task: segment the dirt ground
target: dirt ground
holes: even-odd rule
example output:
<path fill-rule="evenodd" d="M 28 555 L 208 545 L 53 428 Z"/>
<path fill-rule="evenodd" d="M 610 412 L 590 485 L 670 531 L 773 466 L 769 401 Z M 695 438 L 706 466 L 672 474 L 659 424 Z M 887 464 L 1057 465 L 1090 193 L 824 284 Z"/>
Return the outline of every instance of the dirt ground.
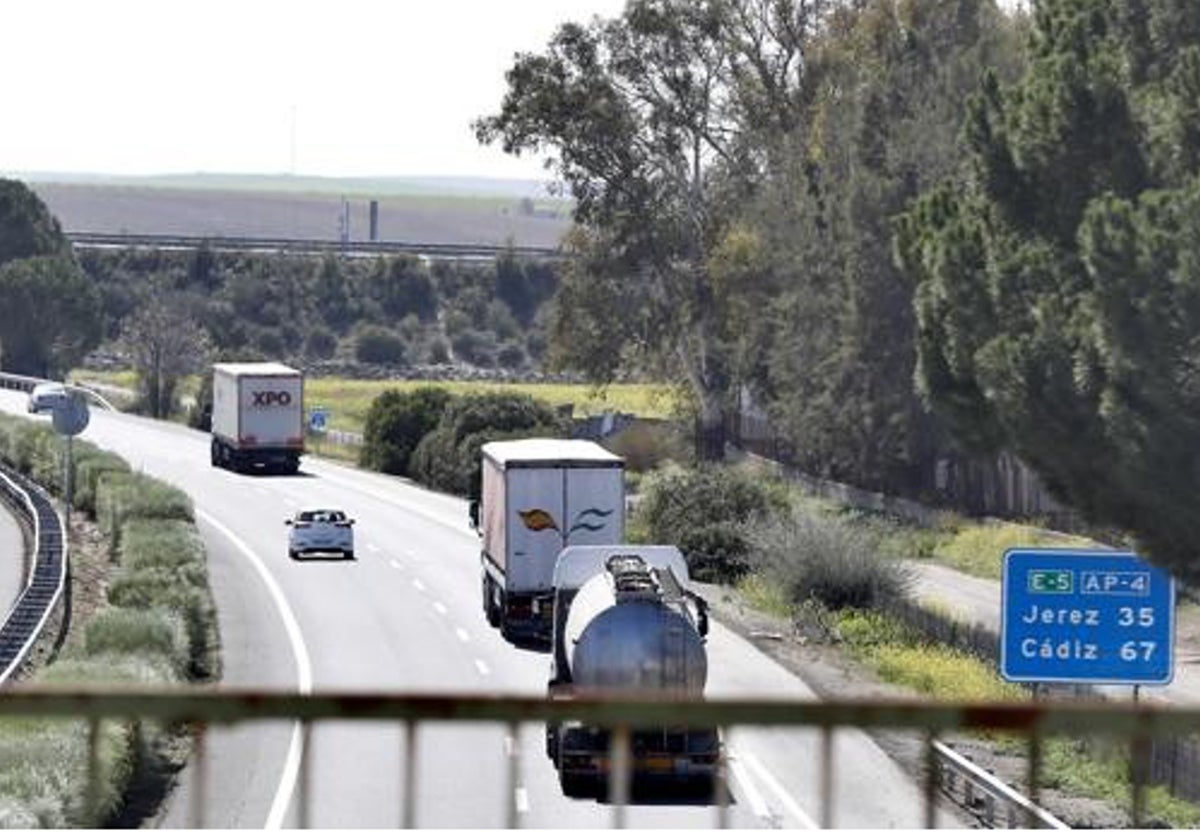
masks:
<path fill-rule="evenodd" d="M 72 515 L 68 545 L 69 583 L 66 597 L 55 611 L 27 660 L 14 675 L 15 682 L 26 679 L 38 669 L 52 662 L 59 650 L 68 645 L 82 644 L 82 628 L 88 617 L 106 605 L 106 589 L 111 567 L 106 540 L 96 525 L 82 515 Z M 64 624 L 64 617 L 69 611 L 70 620 Z"/>
<path fill-rule="evenodd" d="M 733 588 L 693 582 L 693 588 L 707 600 L 714 618 L 752 643 L 759 649 L 805 681 L 824 700 L 916 697 L 916 691 L 883 682 L 870 668 L 855 660 L 843 648 L 819 639 L 820 628 L 799 629 L 790 621 L 765 614 L 750 608 Z M 1074 828 L 1126 828 L 1130 822 L 1125 810 L 1112 803 L 1067 795 L 1051 789 L 1043 789 L 1039 800 L 1044 808 Z M 1001 754 L 992 742 L 968 737 L 942 737 L 943 742 L 1018 790 L 1025 793 L 1026 763 L 1023 758 Z M 915 777 L 921 774 L 921 740 L 919 736 L 898 731 L 872 732 L 873 739 L 899 764 Z M 943 794 L 942 801 L 947 808 L 956 808 L 965 822 L 975 820 L 984 828 L 977 809 L 968 808 L 960 801 Z"/>

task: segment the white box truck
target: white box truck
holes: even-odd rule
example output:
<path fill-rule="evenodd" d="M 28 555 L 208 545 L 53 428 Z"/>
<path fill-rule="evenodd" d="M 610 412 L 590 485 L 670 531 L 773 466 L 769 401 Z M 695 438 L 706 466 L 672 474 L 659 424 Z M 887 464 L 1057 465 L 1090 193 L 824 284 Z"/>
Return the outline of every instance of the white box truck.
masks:
<path fill-rule="evenodd" d="M 213 365 L 213 390 L 211 464 L 240 472 L 255 469 L 293 474 L 297 472 L 304 447 L 303 426 L 303 376 L 300 371 L 278 363 L 223 363 Z"/>
<path fill-rule="evenodd" d="M 623 459 L 589 440 L 529 439 L 486 443 L 482 447 L 481 496 L 472 516 L 482 537 L 482 604 L 487 620 L 507 638 L 549 643 L 553 616 L 553 575 L 557 556 L 567 545 L 611 545 L 623 542 L 624 524 Z"/>

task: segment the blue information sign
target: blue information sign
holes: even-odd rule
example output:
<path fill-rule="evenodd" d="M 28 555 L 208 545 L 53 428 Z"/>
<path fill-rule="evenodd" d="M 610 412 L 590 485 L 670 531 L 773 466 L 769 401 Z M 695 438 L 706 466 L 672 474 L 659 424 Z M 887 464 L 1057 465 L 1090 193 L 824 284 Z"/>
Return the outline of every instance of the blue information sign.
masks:
<path fill-rule="evenodd" d="M 1003 558 L 1001 633 L 1001 675 L 1012 682 L 1048 682 L 1164 684 L 1172 680 L 1174 628 L 1174 581 L 1167 573 L 1126 552 L 1048 549 L 1010 549 Z"/>
<path fill-rule="evenodd" d="M 310 410 L 309 421 L 309 428 L 312 433 L 321 434 L 327 430 L 329 416 L 329 412 L 323 407 L 315 407 Z"/>

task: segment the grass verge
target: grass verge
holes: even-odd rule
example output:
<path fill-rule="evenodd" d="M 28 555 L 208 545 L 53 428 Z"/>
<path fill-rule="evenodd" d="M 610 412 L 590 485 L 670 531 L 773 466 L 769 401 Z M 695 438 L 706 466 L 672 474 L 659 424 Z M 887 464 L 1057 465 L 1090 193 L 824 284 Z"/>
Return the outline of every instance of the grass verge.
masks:
<path fill-rule="evenodd" d="M 176 488 L 131 471 L 123 461 L 82 444 L 73 484 L 84 489 L 80 510 L 96 514 L 105 538 L 72 561 L 72 588 L 81 583 L 71 608 L 72 617 L 81 616 L 52 664 L 32 672 L 31 682 L 168 686 L 182 682 L 214 679 L 220 675 L 219 637 L 203 547 L 193 524 L 190 499 Z M 165 781 L 179 765 L 181 731 L 174 727 L 153 722 L 106 721 L 101 729 L 95 807 L 89 805 L 88 731 L 84 722 L 62 718 L 44 721 L 0 720 L 0 828 L 95 828 L 115 825 L 152 811 L 167 788 Z M 58 451 L 46 424 L 0 416 L 0 459 L 52 490 L 58 490 Z"/>
<path fill-rule="evenodd" d="M 1028 690 L 1000 679 L 993 664 L 941 645 L 925 643 L 907 626 L 880 614 L 855 610 L 843 610 L 834 615 L 834 625 L 853 656 L 873 668 L 885 682 L 908 687 L 924 696 L 954 702 L 1007 701 L 1029 700 Z M 1055 737 L 1044 741 L 1043 785 L 1071 795 L 1107 801 L 1126 809 L 1130 807 L 1131 767 L 1128 750 L 1108 743 L 1099 748 L 1074 739 Z M 1172 796 L 1164 786 L 1146 787 L 1146 816 L 1149 821 L 1176 828 L 1200 827 L 1200 807 Z M 1024 755 L 1024 742 L 1008 736 L 992 736 L 1000 749 L 1007 753 Z"/>

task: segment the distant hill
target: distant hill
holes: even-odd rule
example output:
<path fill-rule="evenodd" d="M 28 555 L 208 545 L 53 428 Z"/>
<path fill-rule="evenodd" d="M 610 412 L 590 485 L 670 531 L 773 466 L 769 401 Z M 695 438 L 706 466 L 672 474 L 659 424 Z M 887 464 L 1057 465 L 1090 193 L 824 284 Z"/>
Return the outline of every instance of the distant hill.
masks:
<path fill-rule="evenodd" d="M 140 177 L 38 173 L 12 174 L 31 185 L 68 232 L 140 233 L 203 236 L 238 236 L 337 239 L 343 199 L 348 203 L 352 239 L 369 239 L 369 201 L 378 200 L 380 240 L 457 244 L 481 244 L 556 247 L 570 223 L 570 203 L 550 197 L 538 182 L 446 177 L 380 178 L 322 178 L 282 175 L 173 175 Z"/>

